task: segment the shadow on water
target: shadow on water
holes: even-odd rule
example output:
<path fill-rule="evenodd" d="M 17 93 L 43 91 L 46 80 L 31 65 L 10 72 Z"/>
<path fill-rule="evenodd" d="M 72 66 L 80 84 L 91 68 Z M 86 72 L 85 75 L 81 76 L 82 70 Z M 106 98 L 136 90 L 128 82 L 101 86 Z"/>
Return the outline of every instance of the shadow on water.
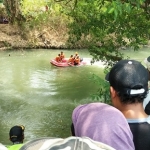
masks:
<path fill-rule="evenodd" d="M 0 125 L 0 132 L 1 134 L 0 139 L 1 143 L 6 144 L 11 144 L 8 134 L 10 128 L 14 125 L 18 124 L 22 124 L 26 127 L 25 132 L 25 141 L 40 137 L 46 136 L 59 137 L 66 137 L 71 135 L 70 131 L 71 117 L 72 111 L 77 105 L 89 102 L 92 102 L 90 95 L 96 91 L 98 87 L 89 79 L 93 73 L 98 75 L 104 78 L 102 62 L 97 63 L 91 66 L 90 63 L 88 65 L 80 67 L 73 67 L 61 68 L 53 66 L 48 62 L 52 59 L 57 56 L 60 51 L 58 50 L 31 50 L 29 51 L 6 51 L 0 52 L 0 90 L 0 112 L 0 116 L 1 120 Z M 136 53 L 136 57 L 134 52 L 126 51 L 126 54 L 134 58 L 141 60 L 145 58 L 150 51 L 147 49 Z M 88 58 L 87 61 L 90 61 L 91 57 L 86 50 L 80 52 L 80 56 Z M 75 53 L 75 51 L 67 51 L 66 49 L 65 54 L 68 58 L 70 55 Z"/>

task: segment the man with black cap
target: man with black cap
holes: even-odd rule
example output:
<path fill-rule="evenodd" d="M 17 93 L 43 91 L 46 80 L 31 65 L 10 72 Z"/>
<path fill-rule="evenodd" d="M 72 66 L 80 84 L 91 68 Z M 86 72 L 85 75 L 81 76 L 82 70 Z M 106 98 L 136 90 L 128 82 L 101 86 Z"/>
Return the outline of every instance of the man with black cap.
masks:
<path fill-rule="evenodd" d="M 22 125 L 15 125 L 17 126 L 13 126 L 10 130 L 9 133 L 10 141 L 14 144 L 11 146 L 7 148 L 10 150 L 19 150 L 20 148 L 21 146 L 22 148 L 24 137 L 24 131 L 25 127 Z"/>
<path fill-rule="evenodd" d="M 122 60 L 118 62 L 117 62 L 106 76 L 106 80 L 109 81 L 110 85 L 110 92 L 112 103 L 116 108 L 117 108 L 123 113 L 127 120 L 133 135 L 133 139 L 135 147 L 135 150 L 150 150 L 150 116 L 147 115 L 144 110 L 143 105 L 144 98 L 147 96 L 148 90 L 148 86 L 149 74 L 147 70 L 140 62 L 133 60 Z"/>

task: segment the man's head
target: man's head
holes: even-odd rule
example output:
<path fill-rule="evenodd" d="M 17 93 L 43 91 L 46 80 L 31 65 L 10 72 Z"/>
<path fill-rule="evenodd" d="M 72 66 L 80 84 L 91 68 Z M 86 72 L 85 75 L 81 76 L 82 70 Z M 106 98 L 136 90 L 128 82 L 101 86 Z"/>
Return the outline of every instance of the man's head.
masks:
<path fill-rule="evenodd" d="M 10 130 L 9 133 L 10 139 L 13 143 L 20 142 L 18 143 L 23 143 L 24 135 L 24 131 L 25 127 L 22 125 L 18 126 L 20 125 L 15 125 L 17 126 L 13 126 Z"/>
<path fill-rule="evenodd" d="M 147 94 L 148 90 L 148 72 L 146 68 L 139 62 L 134 60 L 122 60 L 118 62 L 117 62 L 106 76 L 106 80 L 109 81 L 111 88 L 109 89 L 113 89 L 119 98 L 121 102 L 121 103 L 128 104 L 139 102 L 142 103 Z M 112 90 L 110 90 L 110 91 L 112 95 Z M 114 98 L 112 97 L 111 97 L 112 99 Z"/>

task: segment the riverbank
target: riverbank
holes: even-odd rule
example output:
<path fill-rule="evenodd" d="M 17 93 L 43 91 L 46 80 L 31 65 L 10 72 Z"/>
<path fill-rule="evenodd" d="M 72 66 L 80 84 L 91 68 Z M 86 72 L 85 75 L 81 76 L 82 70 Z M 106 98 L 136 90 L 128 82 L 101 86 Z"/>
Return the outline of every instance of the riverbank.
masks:
<path fill-rule="evenodd" d="M 66 27 L 61 25 L 61 27 L 59 26 L 56 28 L 49 26 L 44 26 L 40 29 L 34 28 L 36 29 L 28 29 L 23 30 L 14 25 L 6 24 L 0 24 L 0 50 L 19 49 L 36 49 L 40 48 L 47 49 L 68 49 L 67 40 L 68 38 L 67 29 Z M 75 45 L 71 47 L 73 48 L 84 48 L 87 46 L 83 43 L 82 42 Z M 145 47 L 150 47 L 150 40 L 147 46 L 146 44 Z M 126 49 L 124 46 L 122 49 Z"/>
<path fill-rule="evenodd" d="M 0 50 L 15 49 L 20 49 L 39 48 L 45 48 L 62 49 L 67 48 L 65 44 L 67 40 L 67 38 L 66 31 L 63 31 L 59 32 L 53 29 L 47 27 L 40 30 L 34 29 L 30 31 L 26 31 L 26 33 L 25 33 L 21 30 L 15 26 L 13 26 L 9 24 L 0 24 Z M 59 34 L 60 32 L 61 34 L 61 35 Z"/>

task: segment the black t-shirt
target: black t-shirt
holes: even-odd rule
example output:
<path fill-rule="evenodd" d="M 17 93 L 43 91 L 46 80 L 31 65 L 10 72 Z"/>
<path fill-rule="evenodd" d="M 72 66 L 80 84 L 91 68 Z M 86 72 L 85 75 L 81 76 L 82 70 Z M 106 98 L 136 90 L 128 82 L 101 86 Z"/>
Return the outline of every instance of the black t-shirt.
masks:
<path fill-rule="evenodd" d="M 132 119 L 128 119 L 131 121 L 128 121 L 129 125 L 133 135 L 133 139 L 135 147 L 135 150 L 150 150 L 150 123 L 149 125 L 150 121 L 150 118 L 146 118 L 148 119 L 143 119 L 139 120 L 137 119 L 133 121 Z M 148 121 L 143 121 L 146 120 Z"/>

